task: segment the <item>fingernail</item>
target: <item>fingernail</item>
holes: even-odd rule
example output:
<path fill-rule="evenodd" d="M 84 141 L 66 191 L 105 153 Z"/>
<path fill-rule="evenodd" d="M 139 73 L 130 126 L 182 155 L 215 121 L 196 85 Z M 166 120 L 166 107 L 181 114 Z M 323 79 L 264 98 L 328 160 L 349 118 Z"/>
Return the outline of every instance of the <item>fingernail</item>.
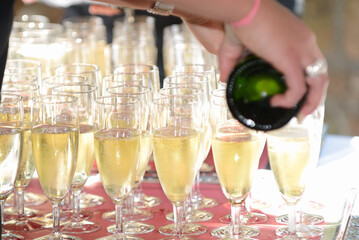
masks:
<path fill-rule="evenodd" d="M 305 116 L 304 114 L 300 113 L 297 115 L 297 119 L 300 124 L 303 120 L 304 120 Z"/>

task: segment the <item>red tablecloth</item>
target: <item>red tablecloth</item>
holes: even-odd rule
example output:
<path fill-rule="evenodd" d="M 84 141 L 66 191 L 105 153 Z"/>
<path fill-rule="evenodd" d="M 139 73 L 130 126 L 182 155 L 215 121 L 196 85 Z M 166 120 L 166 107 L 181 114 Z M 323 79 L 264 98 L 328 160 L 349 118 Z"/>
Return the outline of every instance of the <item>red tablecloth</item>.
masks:
<path fill-rule="evenodd" d="M 145 194 L 161 198 L 162 202 L 159 206 L 150 209 L 154 216 L 152 219 L 144 222 L 155 226 L 157 228 L 152 232 L 147 234 L 137 235 L 141 238 L 151 240 L 163 238 L 165 236 L 159 233 L 157 229 L 161 226 L 171 223 L 171 222 L 165 219 L 165 214 L 173 210 L 170 203 L 166 198 L 161 188 L 159 183 L 143 183 L 143 190 Z M 214 213 L 213 219 L 209 221 L 200 223 L 208 228 L 207 232 L 201 235 L 195 236 L 198 239 L 204 239 L 208 240 L 217 238 L 210 236 L 210 231 L 214 228 L 226 225 L 217 220 L 224 215 L 230 213 L 229 205 L 218 184 L 201 184 L 201 192 L 204 196 L 217 199 L 220 203 L 217 207 L 205 209 Z M 114 210 L 114 205 L 106 194 L 102 185 L 100 182 L 96 182 L 91 185 L 86 185 L 85 190 L 86 192 L 103 196 L 105 200 L 104 204 L 96 207 L 85 209 L 93 212 L 94 214 L 90 220 L 98 223 L 103 227 L 98 231 L 93 233 L 78 235 L 76 236 L 89 240 L 104 236 L 110 235 L 106 230 L 107 226 L 114 224 L 101 218 L 102 213 L 110 210 Z M 276 238 L 274 230 L 278 226 L 275 222 L 273 216 L 268 216 L 268 221 L 264 224 L 256 224 L 260 229 L 260 235 L 255 238 L 262 240 L 271 240 Z M 43 194 L 40 186 L 38 180 L 33 179 L 26 191 Z M 25 239 L 31 239 L 48 234 L 52 230 L 43 230 L 26 234 L 22 233 Z M 36 208 L 46 213 L 51 211 L 51 206 L 50 201 Z"/>
<path fill-rule="evenodd" d="M 153 214 L 153 218 L 144 222 L 155 226 L 156 229 L 151 233 L 138 235 L 137 236 L 147 240 L 153 240 L 162 238 L 166 236 L 159 233 L 157 229 L 160 227 L 171 223 L 170 221 L 166 220 L 165 215 L 172 211 L 172 205 L 167 199 L 158 182 L 152 183 L 144 182 L 142 186 L 144 193 L 150 196 L 158 197 L 163 201 L 159 206 L 149 209 Z M 194 236 L 197 239 L 204 239 L 208 240 L 213 239 L 218 239 L 210 235 L 211 230 L 218 227 L 225 226 L 226 224 L 220 222 L 219 218 L 230 213 L 230 206 L 227 200 L 223 194 L 219 184 L 201 184 L 200 189 L 203 196 L 210 198 L 214 198 L 219 201 L 219 205 L 213 208 L 201 209 L 212 212 L 214 215 L 212 220 L 200 223 L 208 229 L 205 234 Z M 114 210 L 114 205 L 110 198 L 106 194 L 101 182 L 96 182 L 91 184 L 87 183 L 84 190 L 88 193 L 102 196 L 105 200 L 103 204 L 99 206 L 88 208 L 85 209 L 94 213 L 90 221 L 92 221 L 100 224 L 102 228 L 98 231 L 93 233 L 75 235 L 85 240 L 90 240 L 109 235 L 112 235 L 105 230 L 109 225 L 113 225 L 114 223 L 102 219 L 102 214 L 105 212 Z M 272 240 L 277 238 L 275 234 L 275 229 L 280 226 L 284 226 L 276 223 L 273 216 L 268 216 L 268 221 L 263 224 L 254 225 L 260 228 L 260 235 L 255 239 L 264 240 Z M 51 229 L 44 230 L 28 233 L 20 233 L 27 239 L 33 239 L 50 233 Z M 40 194 L 43 194 L 41 187 L 37 179 L 33 179 L 27 189 L 27 191 Z M 51 204 L 48 200 L 47 203 L 34 208 L 39 210 L 44 213 L 48 213 L 52 211 Z M 267 153 L 264 152 L 261 159 L 259 168 L 264 168 L 266 165 L 268 160 Z M 213 158 L 210 152 L 206 161 L 208 164 L 213 165 Z M 153 168 L 148 172 L 154 171 L 154 165 L 150 163 L 149 165 Z M 274 192 L 273 194 L 278 194 L 278 192 Z"/>

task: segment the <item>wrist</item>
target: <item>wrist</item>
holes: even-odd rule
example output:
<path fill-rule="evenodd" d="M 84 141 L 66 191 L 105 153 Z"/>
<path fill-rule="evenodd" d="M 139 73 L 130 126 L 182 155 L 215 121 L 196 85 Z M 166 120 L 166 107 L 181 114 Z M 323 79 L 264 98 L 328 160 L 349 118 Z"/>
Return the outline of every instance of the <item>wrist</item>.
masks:
<path fill-rule="evenodd" d="M 163 16 L 167 16 L 171 15 L 173 10 L 174 10 L 174 5 L 165 3 L 159 1 L 155 1 L 151 8 L 147 9 L 147 12 L 154 14 L 160 15 Z"/>
<path fill-rule="evenodd" d="M 230 22 L 229 24 L 234 27 L 238 28 L 242 26 L 250 24 L 257 13 L 261 4 L 261 0 L 254 0 L 254 1 L 253 5 L 251 9 L 247 14 L 247 15 L 239 20 L 234 22 Z"/>

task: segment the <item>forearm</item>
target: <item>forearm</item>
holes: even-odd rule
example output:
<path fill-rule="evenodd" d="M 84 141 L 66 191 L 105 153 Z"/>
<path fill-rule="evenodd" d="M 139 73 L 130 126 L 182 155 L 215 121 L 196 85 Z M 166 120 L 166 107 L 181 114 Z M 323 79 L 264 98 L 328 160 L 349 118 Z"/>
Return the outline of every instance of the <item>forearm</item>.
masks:
<path fill-rule="evenodd" d="M 175 5 L 174 9 L 173 14 L 182 17 L 186 18 L 190 14 L 201 16 L 225 22 L 232 22 L 237 21 L 245 17 L 253 6 L 254 0 L 161 0 L 161 2 Z M 155 1 L 153 0 L 91 0 L 94 2 L 99 2 L 116 5 L 123 7 L 129 7 L 133 8 L 146 10 L 151 8 Z M 262 0 L 265 1 L 272 1 L 270 0 Z"/>

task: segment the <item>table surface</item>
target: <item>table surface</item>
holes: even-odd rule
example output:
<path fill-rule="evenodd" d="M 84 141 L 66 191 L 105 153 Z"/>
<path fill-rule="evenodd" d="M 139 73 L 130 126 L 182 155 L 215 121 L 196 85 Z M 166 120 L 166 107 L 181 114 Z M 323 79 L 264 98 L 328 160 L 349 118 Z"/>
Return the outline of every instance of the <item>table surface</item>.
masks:
<path fill-rule="evenodd" d="M 92 176 L 90 181 L 85 185 L 85 192 L 88 193 L 102 196 L 105 200 L 103 204 L 99 206 L 85 209 L 85 210 L 93 212 L 93 216 L 90 220 L 98 223 L 102 226 L 99 231 L 92 233 L 75 235 L 83 239 L 94 239 L 105 236 L 110 235 L 106 230 L 107 226 L 114 224 L 114 223 L 102 219 L 102 214 L 107 211 L 114 211 L 114 205 L 105 192 L 101 184 L 98 180 L 98 176 Z M 158 182 L 144 182 L 142 186 L 144 193 L 150 196 L 155 196 L 160 198 L 162 202 L 159 206 L 149 209 L 153 215 L 153 218 L 143 223 L 155 225 L 155 230 L 148 234 L 142 234 L 136 236 L 146 239 L 160 239 L 166 236 L 159 233 L 157 229 L 161 226 L 172 223 L 165 219 L 165 215 L 172 211 L 172 207 L 163 192 Z M 199 223 L 208 229 L 206 233 L 201 235 L 196 236 L 196 239 L 217 239 L 210 235 L 210 231 L 215 228 L 226 225 L 218 220 L 220 217 L 230 213 L 230 207 L 227 200 L 221 190 L 219 184 L 213 183 L 202 183 L 200 190 L 205 197 L 218 199 L 219 205 L 213 208 L 203 209 L 211 212 L 215 215 L 212 220 Z M 355 152 L 355 147 L 351 146 L 353 137 L 344 136 L 328 135 L 324 142 L 318 166 L 326 166 L 333 162 L 337 161 L 349 154 Z M 260 228 L 260 235 L 255 239 L 263 240 L 276 239 L 275 229 L 282 225 L 276 223 L 273 215 L 266 213 L 268 217 L 268 221 L 263 224 L 254 225 Z M 37 179 L 33 179 L 27 189 L 28 192 L 43 194 L 39 183 Z M 26 239 L 31 239 L 48 234 L 51 230 L 47 229 L 39 231 L 25 234 L 21 233 Z M 51 211 L 51 205 L 48 200 L 45 204 L 35 207 L 42 212 L 47 213 Z M 325 232 L 325 239 L 334 239 L 332 236 L 332 230 Z M 268 194 L 280 196 L 278 190 L 275 189 Z M 350 227 L 351 232 L 355 231 L 355 226 Z M 352 237 L 346 239 L 359 239 L 359 238 Z"/>

